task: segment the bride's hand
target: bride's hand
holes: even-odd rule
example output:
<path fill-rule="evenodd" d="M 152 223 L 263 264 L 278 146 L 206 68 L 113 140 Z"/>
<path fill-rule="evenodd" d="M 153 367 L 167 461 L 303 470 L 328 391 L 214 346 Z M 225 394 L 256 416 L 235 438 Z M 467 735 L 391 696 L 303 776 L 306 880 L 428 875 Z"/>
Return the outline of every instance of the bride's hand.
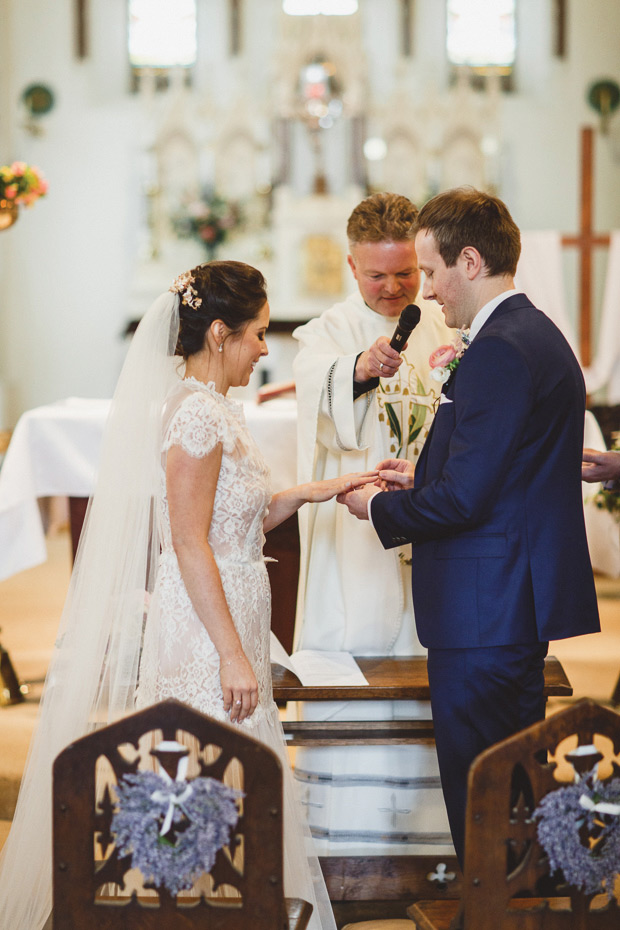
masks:
<path fill-rule="evenodd" d="M 369 472 L 359 473 L 351 473 L 335 478 L 321 481 L 311 482 L 304 486 L 305 495 L 308 502 L 323 502 L 329 500 L 335 496 L 370 483 L 376 483 L 378 479 L 378 472 L 375 470 Z"/>
<path fill-rule="evenodd" d="M 258 703 L 258 688 L 257 681 L 252 668 L 246 656 L 242 653 L 223 659 L 220 664 L 220 677 L 225 711 L 230 713 L 231 722 L 241 722 L 252 715 Z"/>

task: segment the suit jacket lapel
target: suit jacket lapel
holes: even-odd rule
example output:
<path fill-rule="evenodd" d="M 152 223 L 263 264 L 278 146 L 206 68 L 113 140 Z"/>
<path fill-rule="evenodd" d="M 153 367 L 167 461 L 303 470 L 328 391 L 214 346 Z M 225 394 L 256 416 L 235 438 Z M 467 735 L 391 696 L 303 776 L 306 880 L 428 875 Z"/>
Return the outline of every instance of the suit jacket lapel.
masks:
<path fill-rule="evenodd" d="M 512 295 L 501 302 L 481 328 L 479 335 L 493 322 L 497 322 L 499 317 L 513 309 L 525 306 L 534 308 L 534 306 L 524 293 Z M 415 471 L 414 488 L 422 487 L 425 479 L 428 451 L 432 438 L 436 417 L 435 416 L 417 462 Z M 451 374 L 448 380 L 442 387 L 442 393 L 451 398 L 454 393 L 454 382 L 458 372 L 458 366 Z M 472 344 L 476 343 L 474 339 Z M 470 350 L 469 346 L 466 351 Z"/>

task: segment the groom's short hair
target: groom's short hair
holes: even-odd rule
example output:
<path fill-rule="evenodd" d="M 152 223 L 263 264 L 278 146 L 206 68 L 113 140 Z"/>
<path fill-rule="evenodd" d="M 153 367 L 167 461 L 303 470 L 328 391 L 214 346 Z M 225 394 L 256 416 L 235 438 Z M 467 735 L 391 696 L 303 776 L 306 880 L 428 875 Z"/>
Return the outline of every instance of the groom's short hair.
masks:
<path fill-rule="evenodd" d="M 440 255 L 447 267 L 454 267 L 463 248 L 470 246 L 475 248 L 481 255 L 490 276 L 515 274 L 521 248 L 520 233 L 506 206 L 500 199 L 469 187 L 462 187 L 440 193 L 427 202 L 419 212 L 416 224 L 416 231 L 422 230 L 433 234 Z"/>
<path fill-rule="evenodd" d="M 405 196 L 387 192 L 381 192 L 372 195 L 358 204 L 350 215 L 347 226 L 347 235 L 350 245 L 371 242 L 414 240 L 416 232 L 416 220 L 418 213 L 417 207 Z"/>

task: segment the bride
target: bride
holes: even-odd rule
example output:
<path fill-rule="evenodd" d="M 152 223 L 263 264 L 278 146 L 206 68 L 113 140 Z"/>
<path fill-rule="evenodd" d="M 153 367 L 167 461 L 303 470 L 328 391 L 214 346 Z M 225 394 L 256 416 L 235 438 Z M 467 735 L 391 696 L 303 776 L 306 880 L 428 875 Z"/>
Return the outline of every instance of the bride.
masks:
<path fill-rule="evenodd" d="M 51 910 L 51 769 L 54 758 L 67 744 L 97 726 L 171 696 L 215 718 L 241 727 L 276 751 L 284 765 L 284 851 L 286 896 L 303 898 L 313 903 L 312 930 L 336 930 L 327 892 L 296 800 L 281 727 L 271 691 L 269 644 L 270 589 L 262 551 L 263 535 L 308 502 L 325 501 L 352 486 L 376 480 L 376 475 L 355 475 L 302 485 L 271 496 L 268 469 L 244 421 L 243 406 L 227 397 L 228 388 L 247 384 L 257 361 L 268 352 L 265 339 L 270 313 L 262 273 L 238 261 L 207 262 L 180 276 L 148 311 L 135 334 L 115 392 L 106 428 L 96 489 L 89 508 L 41 704 L 38 727 L 31 748 L 11 831 L 0 860 L 0 930 L 41 930 Z M 145 597 L 149 611 L 144 625 Z"/>

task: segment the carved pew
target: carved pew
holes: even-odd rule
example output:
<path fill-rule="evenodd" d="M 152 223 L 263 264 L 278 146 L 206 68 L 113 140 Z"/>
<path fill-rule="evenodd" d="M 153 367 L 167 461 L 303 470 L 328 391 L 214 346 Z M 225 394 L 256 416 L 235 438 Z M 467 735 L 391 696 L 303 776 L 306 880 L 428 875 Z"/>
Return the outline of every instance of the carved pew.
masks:
<path fill-rule="evenodd" d="M 338 923 L 386 917 L 403 918 L 410 903 L 421 898 L 458 899 L 462 891 L 462 878 L 456 857 L 406 856 L 382 857 L 319 857 Z M 422 657 L 355 657 L 370 685 L 349 687 L 304 687 L 292 672 L 272 663 L 274 697 L 278 702 L 324 700 L 336 701 L 367 700 L 430 700 L 426 660 Z M 434 738 L 432 721 L 373 721 L 352 722 L 284 721 L 283 726 L 290 746 L 307 746 L 395 744 L 418 742 L 432 742 Z M 573 693 L 561 663 L 551 655 L 545 662 L 545 695 L 568 697 Z M 445 869 L 438 868 L 441 862 L 445 864 Z"/>

